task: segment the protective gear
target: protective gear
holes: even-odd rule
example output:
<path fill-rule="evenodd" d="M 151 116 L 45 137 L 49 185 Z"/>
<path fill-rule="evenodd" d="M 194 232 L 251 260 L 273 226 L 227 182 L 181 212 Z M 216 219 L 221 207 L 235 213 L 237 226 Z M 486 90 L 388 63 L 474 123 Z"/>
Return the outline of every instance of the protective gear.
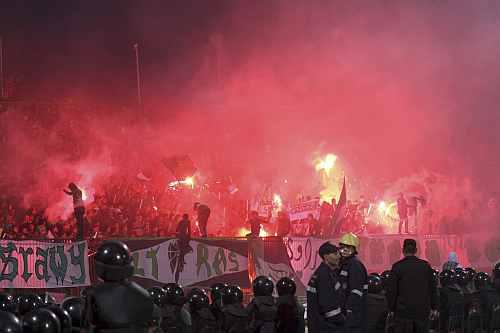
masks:
<path fill-rule="evenodd" d="M 381 278 L 384 291 L 385 290 L 387 290 L 387 284 L 391 275 L 391 271 L 390 270 L 386 270 L 381 274 Z"/>
<path fill-rule="evenodd" d="M 361 261 L 355 256 L 353 256 L 345 259 L 340 272 L 340 279 L 345 292 L 346 301 L 345 306 L 347 313 L 345 325 L 345 329 L 350 332 L 357 332 L 361 330 L 364 319 L 364 315 L 366 303 L 367 279 L 367 272 L 365 267 Z"/>
<path fill-rule="evenodd" d="M 132 263 L 132 258 L 127 245 L 121 241 L 110 240 L 102 243 L 99 247 L 94 257 L 95 269 L 97 275 L 104 281 L 112 282 L 113 281 L 121 281 L 130 278 L 133 274 L 134 269 Z"/>
<path fill-rule="evenodd" d="M 84 327 L 94 327 L 99 332 L 105 332 L 109 330 L 110 333 L 119 330 L 122 332 L 147 333 L 149 324 L 155 320 L 154 313 L 155 306 L 153 300 L 146 289 L 133 282 L 126 280 L 120 281 L 106 281 L 93 287 L 88 292 L 85 301 L 84 313 L 86 322 Z M 108 276 L 105 271 L 103 276 Z"/>
<path fill-rule="evenodd" d="M 274 285 L 271 279 L 265 276 L 258 276 L 253 282 L 252 284 L 254 296 L 271 296 L 273 292 L 274 288 Z"/>
<path fill-rule="evenodd" d="M 70 316 L 68 312 L 60 307 L 54 304 L 47 306 L 46 308 L 56 315 L 60 323 L 61 327 L 61 333 L 71 333 L 72 331 L 72 321 Z"/>
<path fill-rule="evenodd" d="M 39 308 L 43 306 L 43 302 L 41 298 L 37 295 L 30 294 L 28 295 L 20 295 L 18 299 L 18 313 L 21 317 L 22 316 L 27 313 Z"/>
<path fill-rule="evenodd" d="M 203 308 L 208 308 L 210 304 L 208 296 L 202 293 L 194 293 L 189 299 L 189 301 L 190 309 L 192 313 L 199 310 Z"/>
<path fill-rule="evenodd" d="M 155 305 L 159 306 L 157 307 L 161 307 L 165 304 L 166 298 L 166 293 L 164 289 L 160 287 L 156 286 L 155 286 L 148 289 L 148 293 L 149 293 Z"/>
<path fill-rule="evenodd" d="M 251 321 L 250 327 L 254 333 L 275 333 L 275 322 L 277 318 L 277 308 L 275 300 L 271 295 L 256 295 L 246 308 Z M 262 283 L 262 292 L 268 294 L 269 292 L 269 283 L 264 279 L 269 279 L 265 277 L 261 279 Z M 255 284 L 254 286 L 254 295 L 255 293 Z M 259 282 L 257 285 L 261 285 Z"/>
<path fill-rule="evenodd" d="M 191 315 L 183 307 L 183 305 L 174 304 L 168 303 L 162 308 L 162 319 L 160 327 L 166 333 L 182 333 L 190 331 L 191 323 Z"/>
<path fill-rule="evenodd" d="M 450 270 L 445 270 L 440 273 L 440 283 L 442 287 L 446 287 L 452 285 L 456 283 L 456 276 L 454 272 Z"/>
<path fill-rule="evenodd" d="M 82 322 L 83 324 L 82 317 L 83 303 L 83 299 L 79 297 L 70 297 L 65 299 L 61 305 L 61 308 L 68 312 L 69 316 L 70 315 L 73 328 L 78 328 L 82 327 Z"/>
<path fill-rule="evenodd" d="M 187 299 L 184 295 L 184 292 L 182 288 L 177 284 L 168 287 L 165 291 L 165 303 L 168 304 L 174 305 L 178 305 L 182 306 L 185 302 L 186 303 Z"/>
<path fill-rule="evenodd" d="M 308 331 L 314 333 L 330 331 L 334 332 L 343 330 L 344 318 L 342 312 L 342 308 L 344 300 L 344 292 L 338 271 L 331 268 L 323 262 L 319 266 L 312 275 L 307 286 L 307 313 Z"/>
<path fill-rule="evenodd" d="M 369 284 L 368 293 L 366 297 L 366 320 L 365 318 L 366 326 L 366 332 L 369 333 L 379 332 L 381 333 L 385 332 L 386 322 L 388 311 L 387 301 L 386 300 L 385 295 L 380 292 L 374 294 L 373 291 L 377 291 L 377 289 L 383 290 L 377 287 L 371 289 Z M 380 285 L 380 288 L 382 283 L 380 279 L 376 281 L 375 285 Z M 370 284 L 370 276 L 369 278 L 369 282 Z"/>
<path fill-rule="evenodd" d="M 368 293 L 371 294 L 379 294 L 383 291 L 382 280 L 377 276 L 369 276 L 368 279 Z"/>
<path fill-rule="evenodd" d="M 13 296 L 8 294 L 2 293 L 0 293 L 0 311 L 5 311 L 7 312 L 16 313 L 16 310 L 17 304 Z"/>
<path fill-rule="evenodd" d="M 295 295 L 296 291 L 296 284 L 293 279 L 292 279 L 288 277 L 284 277 L 277 281 L 276 288 L 279 296 L 290 295 Z"/>
<path fill-rule="evenodd" d="M 5 333 L 22 333 L 22 326 L 21 322 L 13 313 L 1 310 L 0 311 L 0 332 Z"/>
<path fill-rule="evenodd" d="M 294 294 L 283 294 L 279 296 L 277 302 L 278 312 L 277 316 L 276 327 L 277 333 L 305 333 L 305 327 L 304 314 L 305 310 L 303 306 L 297 302 Z"/>
<path fill-rule="evenodd" d="M 241 303 L 235 303 L 224 306 L 222 314 L 222 323 L 221 328 L 222 332 L 227 333 L 250 333 L 250 319 L 248 314 L 246 310 Z"/>
<path fill-rule="evenodd" d="M 473 268 L 469 267 L 465 268 L 464 270 L 466 273 L 469 281 L 473 281 L 476 274 L 476 272 Z"/>
<path fill-rule="evenodd" d="M 226 291 L 222 298 L 224 306 L 231 305 L 229 304 L 242 303 L 243 301 L 243 293 L 240 287 L 233 285 L 226 287 Z"/>
<path fill-rule="evenodd" d="M 359 239 L 355 234 L 351 233 L 346 233 L 348 234 L 345 234 L 340 238 L 339 243 L 341 245 L 345 245 L 354 247 L 356 250 L 358 249 L 360 244 Z"/>
<path fill-rule="evenodd" d="M 201 297 L 199 300 L 202 304 L 195 306 L 191 308 L 192 328 L 193 333 L 217 333 L 217 324 L 215 316 L 212 313 L 209 308 L 209 303 L 208 296 L 204 295 L 194 295 L 194 297 Z"/>
<path fill-rule="evenodd" d="M 191 299 L 192 296 L 196 294 L 201 294 L 206 295 L 205 291 L 199 288 L 195 288 L 197 287 L 190 289 L 190 290 L 187 295 L 187 298 L 188 300 Z"/>
<path fill-rule="evenodd" d="M 61 333 L 61 326 L 59 320 L 55 314 L 49 310 L 43 308 L 39 308 L 26 314 L 23 318 L 23 333 Z"/>
<path fill-rule="evenodd" d="M 445 282 L 440 290 L 440 321 L 441 331 L 446 332 L 459 332 L 465 330 L 465 324 L 464 320 L 465 312 L 465 298 L 463 292 L 454 281 L 455 274 L 451 271 L 443 271 L 441 274 L 441 280 Z"/>
<path fill-rule="evenodd" d="M 484 272 L 480 272 L 478 273 L 477 273 L 474 279 L 474 282 L 475 286 L 478 290 L 483 288 L 490 284 L 490 278 L 488 274 Z"/>
<path fill-rule="evenodd" d="M 52 305 L 57 304 L 56 299 L 52 296 L 47 293 L 46 294 L 42 296 L 43 307 L 46 307 Z"/>
<path fill-rule="evenodd" d="M 228 285 L 224 283 L 217 283 L 211 286 L 211 299 L 212 303 L 217 300 L 222 299 Z"/>
<path fill-rule="evenodd" d="M 438 270 L 434 269 L 433 270 L 433 277 L 435 281 L 436 285 L 438 285 L 439 281 L 439 276 L 440 272 Z"/>
<path fill-rule="evenodd" d="M 463 270 L 461 271 L 456 272 L 456 281 L 459 286 L 463 288 L 467 287 L 467 286 L 469 282 L 469 275 Z"/>
<path fill-rule="evenodd" d="M 493 278 L 496 279 L 500 279 L 500 262 L 496 263 L 498 264 L 495 264 L 493 271 Z"/>
<path fill-rule="evenodd" d="M 376 276 L 380 278 L 381 280 L 382 278 L 381 274 L 380 274 L 376 272 L 373 272 L 368 275 L 370 276 Z"/>

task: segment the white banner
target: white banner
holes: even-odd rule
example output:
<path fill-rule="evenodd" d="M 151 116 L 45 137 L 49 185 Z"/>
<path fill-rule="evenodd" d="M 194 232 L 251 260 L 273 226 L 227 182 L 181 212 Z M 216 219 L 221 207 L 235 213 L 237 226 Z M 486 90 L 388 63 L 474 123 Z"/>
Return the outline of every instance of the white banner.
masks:
<path fill-rule="evenodd" d="M 170 239 L 151 247 L 142 249 L 132 252 L 135 268 L 135 276 L 157 281 L 161 283 L 177 282 L 182 285 L 189 285 L 215 277 L 223 275 L 244 271 L 248 269 L 248 262 L 247 257 L 239 254 L 227 248 L 209 245 L 198 241 L 191 240 L 188 247 L 181 248 L 178 243 L 177 239 Z"/>
<path fill-rule="evenodd" d="M 5 240 L 0 242 L 0 288 L 54 288 L 86 286 L 90 284 L 87 242 L 63 243 L 55 243 L 35 241 L 13 241 Z"/>

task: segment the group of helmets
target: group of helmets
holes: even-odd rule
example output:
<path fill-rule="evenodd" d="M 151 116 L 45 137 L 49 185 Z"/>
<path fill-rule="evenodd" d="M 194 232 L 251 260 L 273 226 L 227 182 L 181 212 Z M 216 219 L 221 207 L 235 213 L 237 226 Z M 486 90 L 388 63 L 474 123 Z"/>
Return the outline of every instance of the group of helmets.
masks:
<path fill-rule="evenodd" d="M 47 295 L 43 297 L 33 294 L 18 295 L 17 297 L 4 293 L 0 293 L 0 332 L 7 332 L 18 333 L 22 332 L 59 333 L 71 333 L 73 327 L 80 327 L 81 323 L 82 299 L 78 297 L 74 297 L 66 298 L 60 306 L 58 305 L 53 297 Z"/>
<path fill-rule="evenodd" d="M 469 267 L 465 268 L 457 268 L 454 270 L 446 270 L 442 271 L 439 275 L 439 279 L 441 286 L 447 286 L 456 284 L 464 288 L 471 285 L 478 289 L 482 288 L 486 286 L 495 280 L 500 279 L 500 263 L 497 263 L 494 267 L 492 277 L 488 274 L 484 272 L 477 272 L 472 268 Z"/>
<path fill-rule="evenodd" d="M 368 287 L 368 293 L 373 294 L 379 294 L 386 289 L 388 280 L 389 279 L 391 275 L 391 271 L 387 270 L 380 274 L 375 272 L 370 274 L 367 281 Z"/>
<path fill-rule="evenodd" d="M 265 276 L 259 276 L 253 281 L 252 285 L 254 296 L 272 296 L 274 289 L 274 283 L 269 277 Z M 296 284 L 294 280 L 288 277 L 284 277 L 277 281 L 276 286 L 276 290 L 279 296 L 291 295 L 295 295 L 296 289 Z"/>

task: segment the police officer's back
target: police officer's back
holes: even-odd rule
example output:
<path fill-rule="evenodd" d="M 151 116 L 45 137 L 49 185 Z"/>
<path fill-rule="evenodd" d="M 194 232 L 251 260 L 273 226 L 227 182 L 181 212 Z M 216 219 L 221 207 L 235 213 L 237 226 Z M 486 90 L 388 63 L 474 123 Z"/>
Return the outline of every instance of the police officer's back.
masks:
<path fill-rule="evenodd" d="M 382 279 L 378 276 L 373 275 L 368 278 L 368 291 L 366 305 L 366 333 L 384 332 L 388 310 L 387 301 L 383 290 Z"/>
<path fill-rule="evenodd" d="M 274 285 L 271 279 L 265 276 L 258 276 L 253 282 L 253 287 L 254 297 L 246 308 L 249 314 L 251 321 L 251 331 L 257 333 L 275 333 L 276 331 L 277 308 L 276 301 L 272 295 L 274 289 Z"/>
<path fill-rule="evenodd" d="M 277 316 L 277 333 L 305 333 L 305 325 L 304 316 L 305 310 L 301 304 L 299 304 L 295 295 L 296 289 L 296 285 L 294 281 L 288 277 L 284 277 L 277 282 L 276 287 L 279 296 L 277 300 L 278 313 Z"/>
<path fill-rule="evenodd" d="M 166 333 L 182 333 L 191 332 L 192 323 L 190 314 L 186 309 L 184 305 L 188 301 L 181 286 L 175 283 L 170 283 L 164 286 L 165 292 L 165 299 L 164 304 L 161 310 L 161 328 Z"/>
<path fill-rule="evenodd" d="M 196 292 L 198 293 L 193 293 L 189 299 L 189 306 L 191 315 L 192 323 L 192 333 L 216 333 L 217 331 L 216 319 L 212 312 L 210 311 L 209 306 L 210 305 L 208 296 L 203 292 Z"/>
<path fill-rule="evenodd" d="M 451 331 L 464 330 L 465 326 L 465 297 L 462 290 L 456 282 L 456 274 L 450 270 L 446 270 L 440 273 L 440 281 L 441 287 L 439 292 L 440 294 L 440 303 L 439 307 L 440 317 L 440 322 L 441 330 L 446 332 Z"/>
<path fill-rule="evenodd" d="M 96 332 L 130 332 L 139 333 L 148 331 L 148 325 L 152 321 L 153 311 L 153 301 L 147 291 L 135 283 L 128 280 L 133 274 L 132 259 L 128 248 L 124 243 L 117 241 L 106 241 L 99 248 L 94 258 L 96 273 L 104 282 L 93 287 L 87 291 L 85 305 L 85 318 L 87 326 L 94 327 Z"/>
<path fill-rule="evenodd" d="M 222 329 L 223 319 L 223 298 L 227 290 L 228 285 L 224 283 L 216 283 L 211 286 L 211 293 L 210 291 L 211 300 L 210 309 L 215 317 L 217 322 L 217 326 L 219 331 Z"/>
<path fill-rule="evenodd" d="M 403 246 L 403 250 L 404 258 L 393 265 L 387 291 L 388 306 L 397 324 L 415 327 L 416 332 L 422 332 L 426 331 L 430 315 L 437 316 L 437 288 L 432 269 L 427 262 L 416 257 L 417 250 L 416 241 L 412 239 L 405 239 Z"/>
<path fill-rule="evenodd" d="M 483 321 L 486 332 L 492 332 L 496 330 L 500 331 L 500 263 L 495 265 L 491 279 L 486 278 L 486 276 L 483 276 L 483 282 L 479 286 L 482 310 L 484 317 Z"/>
<path fill-rule="evenodd" d="M 333 244 L 326 242 L 319 247 L 319 254 L 322 259 L 322 262 L 312 275 L 307 287 L 307 320 L 308 332 L 312 333 L 327 332 L 338 332 L 342 331 L 345 320 L 342 311 L 342 306 L 344 302 L 344 292 L 339 277 L 339 266 L 340 256 L 339 249 Z"/>
<path fill-rule="evenodd" d="M 250 321 L 248 313 L 243 305 L 243 292 L 238 286 L 232 285 L 227 287 L 226 291 L 223 297 L 224 308 L 223 309 L 222 332 L 227 333 L 249 333 L 250 329 Z"/>

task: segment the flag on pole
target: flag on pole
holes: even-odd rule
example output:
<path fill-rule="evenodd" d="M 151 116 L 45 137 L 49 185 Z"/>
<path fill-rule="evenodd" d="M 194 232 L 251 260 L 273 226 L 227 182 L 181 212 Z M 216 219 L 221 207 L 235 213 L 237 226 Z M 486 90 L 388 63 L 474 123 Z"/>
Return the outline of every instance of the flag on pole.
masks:
<path fill-rule="evenodd" d="M 347 199 L 346 188 L 345 177 L 344 175 L 342 190 L 336 205 L 334 214 L 332 219 L 331 230 L 332 230 L 334 235 L 337 235 L 340 231 L 341 225 L 345 216 L 347 209 Z"/>

